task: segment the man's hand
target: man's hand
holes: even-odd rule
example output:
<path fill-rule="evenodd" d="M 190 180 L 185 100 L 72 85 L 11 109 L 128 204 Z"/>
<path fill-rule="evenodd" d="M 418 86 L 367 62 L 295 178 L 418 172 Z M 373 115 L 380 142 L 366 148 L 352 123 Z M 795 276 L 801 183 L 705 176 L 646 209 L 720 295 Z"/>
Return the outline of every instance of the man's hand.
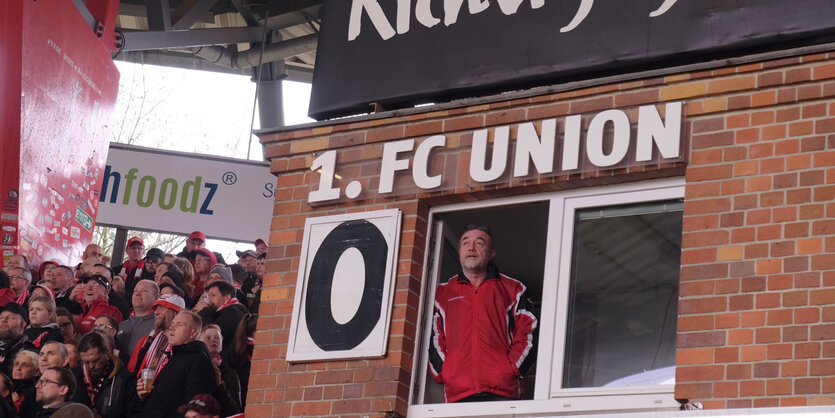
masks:
<path fill-rule="evenodd" d="M 149 393 L 145 389 L 145 385 L 143 379 L 138 379 L 137 382 L 136 387 L 137 393 L 140 398 L 141 399 L 145 399 Z"/>
<path fill-rule="evenodd" d="M 79 296 L 83 294 L 83 285 L 79 284 L 74 287 L 70 295 L 70 299 L 78 302 L 82 302 L 83 300 L 83 295 L 80 299 Z"/>

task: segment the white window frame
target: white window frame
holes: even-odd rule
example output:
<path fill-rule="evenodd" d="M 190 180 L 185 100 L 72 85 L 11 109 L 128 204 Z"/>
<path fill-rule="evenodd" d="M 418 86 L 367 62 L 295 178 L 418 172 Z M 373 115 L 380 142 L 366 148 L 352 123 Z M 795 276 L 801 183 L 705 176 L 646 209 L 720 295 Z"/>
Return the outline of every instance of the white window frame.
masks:
<path fill-rule="evenodd" d="M 673 178 L 534 195 L 432 207 L 429 214 L 429 233 L 434 235 L 437 216 L 444 213 L 541 201 L 550 203 L 546 247 L 546 254 L 555 254 L 544 260 L 543 292 L 539 326 L 539 339 L 533 400 L 453 404 L 418 404 L 414 401 L 423 395 L 423 383 L 426 379 L 428 350 L 432 303 L 438 278 L 436 272 L 430 270 L 430 260 L 439 249 L 428 240 L 424 261 L 422 299 L 419 307 L 418 342 L 415 349 L 408 415 L 417 417 L 529 415 L 548 413 L 577 413 L 582 412 L 675 409 L 680 405 L 674 398 L 674 385 L 562 389 L 562 373 L 565 344 L 565 326 L 567 319 L 575 214 L 578 209 L 660 201 L 684 198 L 685 182 L 683 178 Z M 545 280 L 551 276 L 558 280 Z"/>

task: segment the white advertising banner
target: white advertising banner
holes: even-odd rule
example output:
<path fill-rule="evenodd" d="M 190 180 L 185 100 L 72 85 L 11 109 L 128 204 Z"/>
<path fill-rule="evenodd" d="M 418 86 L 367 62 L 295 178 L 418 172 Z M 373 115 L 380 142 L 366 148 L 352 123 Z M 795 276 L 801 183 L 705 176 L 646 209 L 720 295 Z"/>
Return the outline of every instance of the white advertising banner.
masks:
<path fill-rule="evenodd" d="M 199 230 L 212 238 L 251 242 L 268 236 L 273 207 L 276 178 L 269 170 L 269 163 L 263 162 L 160 150 L 111 143 L 99 196 L 100 201 L 97 221 L 99 225 L 124 227 L 134 229 L 184 234 Z"/>

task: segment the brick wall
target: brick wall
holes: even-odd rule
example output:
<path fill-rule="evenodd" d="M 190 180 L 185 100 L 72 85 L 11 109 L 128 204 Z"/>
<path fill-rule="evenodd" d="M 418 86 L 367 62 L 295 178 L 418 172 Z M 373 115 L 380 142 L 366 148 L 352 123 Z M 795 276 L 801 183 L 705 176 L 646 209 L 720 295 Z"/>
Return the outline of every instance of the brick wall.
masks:
<path fill-rule="evenodd" d="M 825 324 L 835 316 L 835 290 L 828 290 L 835 280 L 835 258 L 825 253 L 835 245 L 835 222 L 826 220 L 835 191 L 835 158 L 828 132 L 835 131 L 834 107 L 825 100 L 835 92 L 835 57 L 824 54 L 616 84 L 529 98 L 410 115 L 352 122 L 262 135 L 261 140 L 278 182 L 265 281 L 246 411 L 248 417 L 302 415 L 384 416 L 388 411 L 405 416 L 416 337 L 428 211 L 433 205 L 664 177 L 685 175 L 685 163 L 655 165 L 636 169 L 601 170 L 578 174 L 528 179 L 479 187 L 467 182 L 472 129 L 673 100 L 686 100 L 686 126 L 689 143 L 682 261 L 678 364 L 676 397 L 701 401 L 713 408 L 746 406 L 832 403 L 835 382 L 835 348 L 835 325 Z M 305 217 L 398 207 L 404 213 L 397 272 L 393 316 L 387 355 L 382 359 L 288 364 L 285 358 Z M 374 197 L 313 207 L 306 203 L 311 184 L 317 183 L 317 174 L 307 170 L 320 151 L 338 148 L 349 179 L 360 179 L 365 190 L 375 190 L 383 141 L 423 137 L 441 133 L 447 136 L 447 152 L 435 157 L 454 187 L 438 192 L 405 191 L 394 197 Z"/>
<path fill-rule="evenodd" d="M 708 408 L 833 404 L 835 385 L 835 303 L 835 237 L 834 204 L 835 191 L 835 106 L 830 102 L 835 93 L 835 67 L 831 53 L 756 64 L 714 72 L 719 78 L 697 73 L 682 77 L 662 90 L 662 98 L 687 96 L 699 99 L 703 116 L 691 119 L 691 154 L 687 174 L 678 333 L 676 397 L 703 401 Z"/>

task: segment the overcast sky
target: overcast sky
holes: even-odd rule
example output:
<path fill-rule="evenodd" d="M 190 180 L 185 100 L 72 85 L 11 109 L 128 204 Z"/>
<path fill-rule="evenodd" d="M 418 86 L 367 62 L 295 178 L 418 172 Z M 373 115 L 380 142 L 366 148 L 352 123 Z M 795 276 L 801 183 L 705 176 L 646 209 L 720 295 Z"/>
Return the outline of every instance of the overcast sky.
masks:
<path fill-rule="evenodd" d="M 114 115 L 112 134 L 114 142 L 129 143 L 133 145 L 246 159 L 248 142 L 251 146 L 250 159 L 262 160 L 262 147 L 255 136 L 250 136 L 255 91 L 256 85 L 249 77 L 115 61 L 121 74 L 119 95 Z M 312 122 L 307 116 L 310 88 L 309 84 L 284 81 L 284 97 L 285 123 L 289 125 Z M 236 261 L 235 250 L 254 249 L 253 243 L 235 243 L 209 239 L 206 247 L 223 254 L 229 264 Z M 256 109 L 254 128 L 259 129 L 258 114 Z M 264 240 L 268 238 L 266 230 Z"/>

